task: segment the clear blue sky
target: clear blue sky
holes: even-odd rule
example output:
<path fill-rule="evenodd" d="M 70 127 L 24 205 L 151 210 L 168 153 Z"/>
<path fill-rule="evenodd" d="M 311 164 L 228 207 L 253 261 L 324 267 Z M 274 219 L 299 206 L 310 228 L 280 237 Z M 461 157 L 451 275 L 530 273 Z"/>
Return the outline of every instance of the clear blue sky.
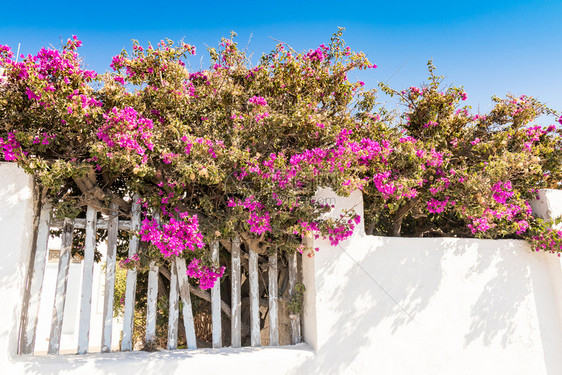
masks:
<path fill-rule="evenodd" d="M 198 48 L 198 56 L 204 56 L 205 45 L 216 46 L 221 36 L 227 36 L 231 30 L 238 32 L 240 44 L 246 44 L 252 33 L 249 49 L 258 56 L 274 47 L 275 42 L 270 37 L 287 42 L 297 50 L 313 48 L 328 40 L 339 25 L 347 29 L 344 38 L 353 50 L 363 50 L 379 68 L 357 76 L 370 87 L 375 87 L 379 81 L 388 81 L 395 88 L 400 89 L 419 84 L 426 78 L 426 61 L 432 57 L 439 73 L 446 76 L 446 82 L 464 86 L 469 95 L 469 104 L 483 112 L 491 109 L 490 98 L 493 94 L 502 96 L 509 92 L 535 96 L 558 111 L 562 111 L 562 1 L 387 1 L 324 1 L 320 2 L 296 1 L 259 2 L 219 1 L 146 2 L 142 1 L 85 2 L 80 1 L 4 2 L 0 7 L 0 44 L 8 44 L 15 49 L 20 42 L 23 54 L 33 53 L 41 47 L 51 44 L 58 47 L 61 40 L 75 34 L 84 42 L 81 52 L 88 67 L 99 72 L 107 71 L 112 56 L 124 48 L 130 48 L 133 37 L 144 44 L 148 41 L 156 42 L 166 37 L 176 41 L 182 39 Z"/>

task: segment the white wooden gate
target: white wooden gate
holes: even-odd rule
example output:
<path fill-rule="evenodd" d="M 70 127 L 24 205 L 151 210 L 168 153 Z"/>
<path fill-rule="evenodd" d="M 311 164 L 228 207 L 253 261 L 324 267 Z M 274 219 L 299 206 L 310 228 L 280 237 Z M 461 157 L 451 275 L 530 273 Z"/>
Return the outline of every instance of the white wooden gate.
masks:
<path fill-rule="evenodd" d="M 88 353 L 90 345 L 90 324 L 94 259 L 97 229 L 108 230 L 101 352 L 111 352 L 111 345 L 117 244 L 118 230 L 132 231 L 128 252 L 129 257 L 136 254 L 139 246 L 138 231 L 140 227 L 141 211 L 138 197 L 133 197 L 131 220 L 120 220 L 117 213 L 117 206 L 111 205 L 112 212 L 107 219 L 97 219 L 97 211 L 88 205 L 85 219 L 66 219 L 62 222 L 51 222 L 51 206 L 45 203 L 41 209 L 32 261 L 28 271 L 28 292 L 24 297 L 24 312 L 21 319 L 18 352 L 24 355 L 34 354 L 40 298 L 48 250 L 48 240 L 51 227 L 62 229 L 62 246 L 60 255 L 48 350 L 48 354 L 59 354 L 74 228 L 85 229 L 85 237 L 77 355 Z M 188 349 L 196 349 L 197 345 L 191 300 L 191 289 L 186 272 L 186 260 L 176 257 L 171 261 L 167 350 L 177 349 L 180 297 L 182 301 L 182 310 Z M 240 240 L 237 236 L 231 242 L 231 347 L 240 347 L 242 343 L 241 296 L 241 257 Z M 250 249 L 249 257 L 250 311 L 250 334 L 252 346 L 260 346 L 260 328 L 258 274 L 258 254 Z M 127 273 L 121 351 L 133 351 L 133 326 L 137 271 L 131 268 Z M 277 254 L 268 257 L 269 265 L 269 346 L 279 346 Z M 148 282 L 146 336 L 147 347 L 153 344 L 156 337 L 156 317 L 158 293 L 158 268 L 153 261 L 149 268 Z M 221 306 L 220 283 L 216 282 L 211 290 L 212 342 L 213 349 L 222 347 Z M 297 255 L 289 256 L 289 295 L 294 293 L 297 280 Z M 291 318 L 291 344 L 301 343 L 300 318 L 293 314 Z M 219 241 L 210 244 L 213 261 L 219 262 Z"/>

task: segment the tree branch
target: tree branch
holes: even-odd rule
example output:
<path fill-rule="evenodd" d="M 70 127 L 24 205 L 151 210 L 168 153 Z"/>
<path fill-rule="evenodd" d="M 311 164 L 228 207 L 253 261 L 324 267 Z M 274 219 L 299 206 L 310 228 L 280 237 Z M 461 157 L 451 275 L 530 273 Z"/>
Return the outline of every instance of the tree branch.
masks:
<path fill-rule="evenodd" d="M 392 235 L 395 236 L 400 236 L 402 221 L 406 214 L 419 202 L 419 198 L 415 198 L 408 201 L 396 211 L 393 218 L 393 222 Z"/>

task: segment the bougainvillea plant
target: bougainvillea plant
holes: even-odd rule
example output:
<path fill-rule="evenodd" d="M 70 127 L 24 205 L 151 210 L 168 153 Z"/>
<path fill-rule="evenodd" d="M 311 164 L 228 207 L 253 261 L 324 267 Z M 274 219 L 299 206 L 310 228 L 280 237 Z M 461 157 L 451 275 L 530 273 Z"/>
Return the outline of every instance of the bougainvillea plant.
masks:
<path fill-rule="evenodd" d="M 206 289 L 225 270 L 210 262 L 207 244 L 216 239 L 227 247 L 234 236 L 239 236 L 244 244 L 262 254 L 277 251 L 304 251 L 300 238 L 310 234 L 329 237 L 334 244 L 347 237 L 358 219 L 350 214 L 338 220 L 322 220 L 321 214 L 330 208 L 311 199 L 318 186 L 333 186 L 339 191 L 347 190 L 342 184 L 354 170 L 347 168 L 355 157 L 348 142 L 333 143 L 352 121 L 348 106 L 354 101 L 359 84 L 347 81 L 347 71 L 374 67 L 363 54 L 352 52 L 344 44 L 338 32 L 330 44 L 299 54 L 282 43 L 253 67 L 233 39 L 223 39 L 218 50 L 210 49 L 211 68 L 193 72 L 186 69 L 185 58 L 196 52 L 193 46 L 166 41 L 144 47 L 135 42 L 131 53 L 125 51 L 114 57 L 110 65 L 113 72 L 102 75 L 84 69 L 77 51 L 82 43 L 74 36 L 60 50 L 44 49 L 17 62 L 8 46 L 2 46 L 0 53 L 4 73 L 0 94 L 1 144 L 5 160 L 18 162 L 27 171 L 35 175 L 46 197 L 54 204 L 56 214 L 61 217 L 79 214 L 75 206 L 92 205 L 100 212 L 108 212 L 110 203 L 117 204 L 121 214 L 129 215 L 132 195 L 140 193 L 144 210 L 141 237 L 148 245 L 147 254 L 164 259 L 171 255 L 187 257 L 191 261 L 188 271 Z M 156 225 L 152 212 L 159 212 L 161 225 Z"/>
<path fill-rule="evenodd" d="M 525 96 L 516 97 L 509 95 L 504 99 L 494 97 L 495 107 L 487 114 L 473 114 L 470 107 L 461 105 L 467 98 L 467 93 L 460 87 L 442 88 L 442 77 L 435 75 L 432 61 L 428 63 L 430 78 L 424 87 L 414 87 L 401 91 L 393 90 L 385 85 L 381 85 L 382 90 L 389 95 L 398 97 L 405 109 L 393 123 L 394 127 L 373 125 L 373 115 L 362 114 L 362 137 L 376 138 L 383 135 L 390 142 L 387 148 L 391 150 L 382 162 L 371 165 L 363 178 L 372 181 L 364 190 L 368 209 L 368 232 L 389 235 L 432 236 L 453 236 L 491 238 L 527 238 L 535 251 L 543 250 L 560 254 L 562 250 L 562 233 L 551 228 L 554 222 L 546 222 L 533 216 L 529 202 L 536 198 L 538 188 L 559 188 L 562 180 L 562 139 L 557 125 L 541 126 L 532 124 L 540 115 L 556 115 L 553 111 L 535 99 Z"/>
<path fill-rule="evenodd" d="M 210 288 L 225 269 L 211 262 L 208 243 L 219 240 L 227 251 L 234 236 L 260 254 L 297 251 L 315 253 L 301 243 L 304 236 L 326 237 L 335 245 L 350 236 L 355 225 L 365 219 L 368 233 L 391 235 L 447 235 L 528 239 L 535 249 L 560 252 L 561 235 L 531 215 L 528 202 L 540 187 L 559 187 L 561 152 L 560 132 L 556 126 L 543 127 L 532 124 L 539 115 L 555 113 L 531 97 L 495 98 L 496 106 L 487 115 L 472 114 L 470 108 L 460 105 L 468 96 L 461 87 L 443 88 L 431 62 L 429 84 L 398 92 L 382 84 L 382 92 L 400 98 L 405 110 L 397 114 L 377 106 L 375 90 L 365 91 L 362 83 L 348 80 L 349 71 L 376 68 L 363 53 L 354 52 L 344 43 L 340 29 L 327 45 L 299 53 L 282 42 L 253 65 L 236 43 L 235 35 L 223 39 L 217 49 L 209 48 L 210 65 L 206 70 L 190 71 L 186 62 L 196 48 L 186 43 L 175 44 L 168 40 L 145 47 L 134 41 L 132 50 L 113 57 L 109 73 L 99 75 L 84 69 L 77 50 L 82 43 L 74 36 L 60 50 L 44 49 L 17 62 L 8 46 L 0 46 L 0 65 L 4 70 L 0 90 L 0 145 L 5 160 L 16 162 L 35 177 L 60 217 L 79 214 L 75 207 L 89 205 L 107 213 L 111 203 L 118 205 L 121 215 L 129 215 L 132 195 L 142 196 L 143 218 L 141 233 L 146 258 L 164 260 L 171 255 L 189 259 L 188 273 L 203 288 Z M 341 195 L 360 188 L 364 193 L 366 218 L 360 218 L 351 212 L 334 221 L 322 218 L 331 207 L 312 198 L 318 187 L 329 187 Z"/>

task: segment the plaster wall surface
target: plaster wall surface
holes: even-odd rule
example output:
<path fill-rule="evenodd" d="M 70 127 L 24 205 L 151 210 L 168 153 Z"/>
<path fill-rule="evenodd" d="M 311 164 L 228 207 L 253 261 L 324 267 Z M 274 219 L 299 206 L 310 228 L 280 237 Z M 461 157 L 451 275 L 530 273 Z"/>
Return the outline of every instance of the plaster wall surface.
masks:
<path fill-rule="evenodd" d="M 17 353 L 18 328 L 21 306 L 22 295 L 31 248 L 33 225 L 34 206 L 32 178 L 22 170 L 14 163 L 0 163 L 0 245 L 2 257 L 0 264 L 0 364 Z"/>
<path fill-rule="evenodd" d="M 513 240 L 488 240 L 445 238 L 401 238 L 366 236 L 360 227 L 351 239 L 336 247 L 323 240 L 316 240 L 312 245 L 320 249 L 313 258 L 303 258 L 303 270 L 307 293 L 305 297 L 304 338 L 315 350 L 315 357 L 303 365 L 309 373 L 324 374 L 562 374 L 562 322 L 560 312 L 560 278 L 562 274 L 559 258 L 554 254 L 533 253 L 526 242 Z M 337 203 L 331 215 L 338 216 L 341 208 L 355 207 L 361 215 L 362 203 L 359 193 L 346 198 L 337 197 Z M 321 191 L 322 196 L 330 196 L 331 191 Z"/>

